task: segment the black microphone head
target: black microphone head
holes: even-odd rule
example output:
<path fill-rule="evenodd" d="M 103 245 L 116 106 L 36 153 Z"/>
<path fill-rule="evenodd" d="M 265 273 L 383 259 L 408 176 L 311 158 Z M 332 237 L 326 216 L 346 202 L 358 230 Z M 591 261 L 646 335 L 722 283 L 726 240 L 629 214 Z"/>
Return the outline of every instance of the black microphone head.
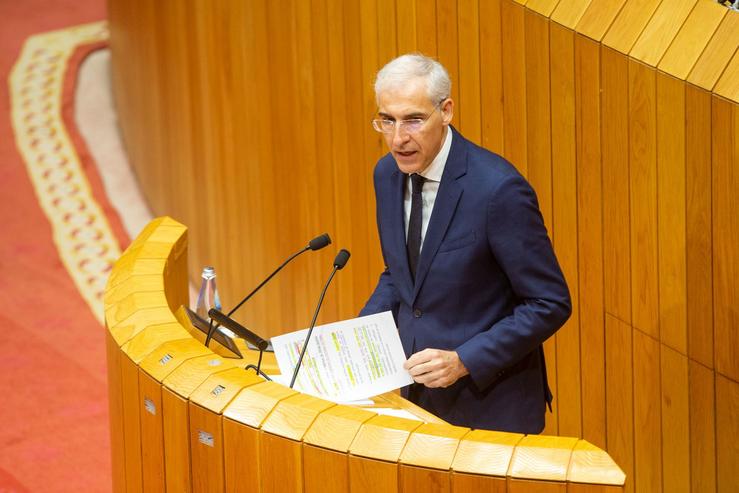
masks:
<path fill-rule="evenodd" d="M 327 233 L 319 236 L 309 241 L 308 248 L 311 250 L 319 250 L 325 247 L 331 243 L 331 239 Z"/>
<path fill-rule="evenodd" d="M 339 270 L 343 269 L 348 261 L 351 254 L 347 249 L 341 249 L 335 258 L 334 262 L 334 266 Z"/>

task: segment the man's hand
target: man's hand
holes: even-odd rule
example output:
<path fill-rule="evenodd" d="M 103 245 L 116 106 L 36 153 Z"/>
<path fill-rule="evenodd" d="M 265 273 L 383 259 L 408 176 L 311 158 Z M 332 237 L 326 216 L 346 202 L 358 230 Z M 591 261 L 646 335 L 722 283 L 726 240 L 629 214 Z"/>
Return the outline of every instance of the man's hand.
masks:
<path fill-rule="evenodd" d="M 468 374 L 468 371 L 460 359 L 456 351 L 448 351 L 429 348 L 413 354 L 404 364 L 404 368 L 409 371 L 415 382 L 419 383 L 431 388 L 446 387 L 450 386 L 460 378 Z"/>

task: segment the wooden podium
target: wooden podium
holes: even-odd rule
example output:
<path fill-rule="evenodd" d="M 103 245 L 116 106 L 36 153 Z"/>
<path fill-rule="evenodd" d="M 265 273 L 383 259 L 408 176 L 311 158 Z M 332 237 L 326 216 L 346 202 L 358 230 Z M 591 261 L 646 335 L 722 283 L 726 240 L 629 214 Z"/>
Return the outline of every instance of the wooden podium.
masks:
<path fill-rule="evenodd" d="M 243 359 L 230 358 L 205 347 L 199 334 L 182 316 L 181 307 L 188 304 L 187 231 L 184 226 L 167 217 L 154 219 L 122 255 L 111 273 L 105 296 L 113 481 L 115 492 L 157 491 L 182 492 L 472 492 L 622 492 L 625 475 L 606 452 L 578 438 L 523 435 L 470 429 L 449 425 L 392 393 L 375 398 L 376 406 L 405 409 L 420 418 L 416 420 L 380 415 L 367 408 L 356 408 L 318 399 L 263 379 L 243 368 L 257 358 L 241 344 Z M 267 366 L 274 365 L 274 359 L 265 358 Z"/>

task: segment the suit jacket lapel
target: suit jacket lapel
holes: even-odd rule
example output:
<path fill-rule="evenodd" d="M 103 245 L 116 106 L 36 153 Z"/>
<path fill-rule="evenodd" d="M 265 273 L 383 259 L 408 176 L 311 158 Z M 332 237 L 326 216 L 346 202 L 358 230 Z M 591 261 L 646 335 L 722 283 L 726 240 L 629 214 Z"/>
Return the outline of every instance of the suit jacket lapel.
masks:
<path fill-rule="evenodd" d="M 445 235 L 463 191 L 463 187 L 456 180 L 467 172 L 467 156 L 465 142 L 462 136 L 450 127 L 453 132 L 452 146 L 444 170 L 427 231 L 424 240 L 416 271 L 416 276 L 412 299 L 413 303 L 418 294 L 432 262 Z M 408 275 L 410 280 L 410 271 Z"/>

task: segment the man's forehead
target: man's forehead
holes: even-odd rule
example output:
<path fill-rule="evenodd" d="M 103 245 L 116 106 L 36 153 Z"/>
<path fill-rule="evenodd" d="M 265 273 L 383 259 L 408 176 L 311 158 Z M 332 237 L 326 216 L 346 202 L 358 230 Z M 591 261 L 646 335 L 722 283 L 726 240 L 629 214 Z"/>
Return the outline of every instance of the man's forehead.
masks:
<path fill-rule="evenodd" d="M 386 88 L 378 94 L 378 112 L 391 115 L 398 116 L 428 112 L 434 105 L 428 96 L 425 81 L 412 80 L 408 84 L 392 86 Z"/>

